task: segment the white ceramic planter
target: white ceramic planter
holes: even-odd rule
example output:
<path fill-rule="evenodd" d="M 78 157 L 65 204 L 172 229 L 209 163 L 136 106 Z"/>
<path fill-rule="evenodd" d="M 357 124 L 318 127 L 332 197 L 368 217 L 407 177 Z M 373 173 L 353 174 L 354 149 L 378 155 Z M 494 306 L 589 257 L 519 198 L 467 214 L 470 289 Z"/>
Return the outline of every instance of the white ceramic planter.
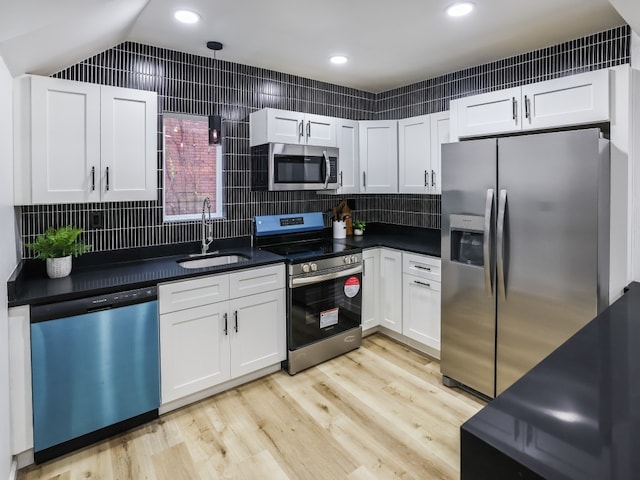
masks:
<path fill-rule="evenodd" d="M 354 235 L 359 236 L 363 235 L 363 230 L 359 229 L 358 229 L 357 228 L 353 230 Z"/>
<path fill-rule="evenodd" d="M 72 256 L 70 255 L 65 257 L 55 258 L 46 259 L 46 269 L 47 273 L 50 278 L 62 278 L 67 276 L 70 274 L 72 267 Z"/>

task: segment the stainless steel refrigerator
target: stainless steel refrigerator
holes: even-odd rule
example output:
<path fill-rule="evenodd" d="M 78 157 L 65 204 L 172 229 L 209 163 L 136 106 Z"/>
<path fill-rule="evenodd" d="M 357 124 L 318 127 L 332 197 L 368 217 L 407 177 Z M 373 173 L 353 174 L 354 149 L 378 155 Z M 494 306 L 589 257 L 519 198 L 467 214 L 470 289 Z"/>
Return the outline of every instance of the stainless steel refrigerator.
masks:
<path fill-rule="evenodd" d="M 609 142 L 602 139 L 598 128 L 475 140 L 442 145 L 442 323 L 441 370 L 445 385 L 463 385 L 489 397 L 498 395 L 592 319 L 608 304 L 609 238 Z"/>

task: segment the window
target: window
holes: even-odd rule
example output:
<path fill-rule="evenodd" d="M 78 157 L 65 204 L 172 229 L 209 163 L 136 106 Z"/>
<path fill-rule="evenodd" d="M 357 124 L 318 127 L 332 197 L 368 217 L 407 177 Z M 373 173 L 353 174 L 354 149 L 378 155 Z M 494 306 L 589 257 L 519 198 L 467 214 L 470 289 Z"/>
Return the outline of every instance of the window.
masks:
<path fill-rule="evenodd" d="M 210 145 L 208 140 L 209 134 L 208 117 L 168 113 L 163 115 L 164 161 L 163 213 L 164 221 L 200 220 L 202 213 L 202 206 L 205 198 L 209 197 L 211 204 L 211 216 L 219 218 L 223 217 L 222 180 L 222 153 L 220 145 Z"/>

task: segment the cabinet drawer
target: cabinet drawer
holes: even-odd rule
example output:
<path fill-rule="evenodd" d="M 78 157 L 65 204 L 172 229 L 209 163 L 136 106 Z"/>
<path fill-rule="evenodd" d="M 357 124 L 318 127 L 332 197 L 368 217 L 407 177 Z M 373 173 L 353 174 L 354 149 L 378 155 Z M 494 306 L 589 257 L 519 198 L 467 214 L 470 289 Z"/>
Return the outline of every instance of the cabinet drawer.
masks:
<path fill-rule="evenodd" d="M 229 275 L 225 274 L 197 278 L 192 280 L 187 280 L 163 284 L 159 285 L 158 292 L 159 310 L 160 314 L 201 306 L 227 300 L 229 299 Z"/>
<path fill-rule="evenodd" d="M 418 276 L 418 277 L 431 279 L 439 282 L 441 278 L 441 260 L 434 257 L 408 253 L 404 252 L 403 255 L 403 273 Z"/>
<path fill-rule="evenodd" d="M 272 266 L 243 270 L 230 274 L 230 298 L 235 298 L 269 291 L 285 287 L 285 268 L 284 263 Z"/>

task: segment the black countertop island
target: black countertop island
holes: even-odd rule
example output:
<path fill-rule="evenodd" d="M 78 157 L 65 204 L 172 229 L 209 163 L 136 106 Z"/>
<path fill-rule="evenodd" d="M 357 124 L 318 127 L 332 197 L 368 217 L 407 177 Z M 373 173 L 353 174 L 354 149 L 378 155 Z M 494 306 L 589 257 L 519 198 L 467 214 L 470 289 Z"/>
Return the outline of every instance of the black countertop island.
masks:
<path fill-rule="evenodd" d="M 622 480 L 640 479 L 640 283 L 633 282 L 627 293 L 577 333 L 511 387 L 496 398 L 461 427 L 461 480 L 531 479 Z"/>

